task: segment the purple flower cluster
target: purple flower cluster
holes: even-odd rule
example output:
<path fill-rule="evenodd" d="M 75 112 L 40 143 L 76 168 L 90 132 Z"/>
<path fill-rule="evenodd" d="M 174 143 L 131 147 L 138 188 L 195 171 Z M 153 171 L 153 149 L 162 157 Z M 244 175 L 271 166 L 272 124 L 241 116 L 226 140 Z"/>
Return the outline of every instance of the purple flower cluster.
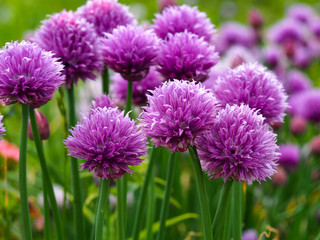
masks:
<path fill-rule="evenodd" d="M 88 115 L 84 115 L 81 121 L 70 131 L 72 135 L 68 137 L 65 143 L 70 152 L 70 155 L 74 157 L 87 160 L 82 165 L 81 169 L 88 169 L 89 172 L 94 171 L 97 176 L 107 179 L 111 178 L 115 179 L 120 178 L 127 172 L 132 173 L 132 171 L 127 165 L 138 165 L 144 160 L 139 157 L 145 156 L 147 150 L 146 143 L 146 138 L 142 131 L 139 131 L 134 121 L 130 119 L 128 115 L 124 116 L 122 112 L 115 108 L 94 108 Z"/>
<path fill-rule="evenodd" d="M 100 107 L 101 108 L 107 107 L 108 108 L 114 108 L 115 106 L 108 95 L 104 94 L 103 94 L 99 97 L 95 97 L 91 104 L 91 109 L 95 109 Z"/>
<path fill-rule="evenodd" d="M 132 101 L 134 104 L 141 105 L 146 103 L 147 99 L 147 94 L 149 90 L 154 90 L 155 88 L 160 86 L 163 81 L 163 79 L 161 75 L 156 71 L 155 67 L 150 67 L 149 73 L 148 74 L 145 78 L 140 81 L 137 81 L 133 82 L 132 97 Z M 114 74 L 112 78 L 113 82 L 111 89 L 113 93 L 113 97 L 115 101 L 122 104 L 126 102 L 127 92 L 127 81 L 119 74 Z"/>
<path fill-rule="evenodd" d="M 310 79 L 302 72 L 298 70 L 291 70 L 287 72 L 286 82 L 285 80 L 284 86 L 288 94 L 293 94 L 301 91 L 308 90 L 312 88 L 312 83 Z"/>
<path fill-rule="evenodd" d="M 0 100 L 3 100 L 5 105 L 11 104 L 18 102 L 29 105 L 34 108 L 39 107 L 49 101 L 58 87 L 63 84 L 64 78 L 62 75 L 63 68 L 62 64 L 58 62 L 58 59 L 54 58 L 52 53 L 45 51 L 34 43 L 22 41 L 21 43 L 15 42 L 6 44 L 0 51 Z"/>
<path fill-rule="evenodd" d="M 263 115 L 266 123 L 282 122 L 285 115 L 284 111 L 287 109 L 287 98 L 281 82 L 277 79 L 275 75 L 270 72 L 264 67 L 262 65 L 249 63 L 241 65 L 235 69 L 231 69 L 219 78 L 214 89 L 214 93 L 219 103 L 223 106 L 237 104 L 237 105 L 246 104 L 251 108 L 258 110 L 259 113 Z"/>
<path fill-rule="evenodd" d="M 207 90 L 199 83 L 175 80 L 173 81 L 165 82 L 161 87 L 157 88 L 153 91 L 150 91 L 152 95 L 148 95 L 148 102 L 149 106 L 143 107 L 143 111 L 140 116 L 142 130 L 146 133 L 147 136 L 152 138 L 156 146 L 162 146 L 171 150 L 174 152 L 182 152 L 187 150 L 189 146 L 193 146 L 195 137 L 203 133 L 207 130 L 211 129 L 214 122 L 216 101 L 211 92 Z"/>
<path fill-rule="evenodd" d="M 300 156 L 300 150 L 298 146 L 294 144 L 282 144 L 279 149 L 280 155 L 280 157 L 278 163 L 284 167 L 290 170 L 296 168 L 299 162 Z"/>
<path fill-rule="evenodd" d="M 196 138 L 196 145 L 203 170 L 207 172 L 213 179 L 223 177 L 225 181 L 229 178 L 239 181 L 251 182 L 255 180 L 260 182 L 273 175 L 277 166 L 276 162 L 280 156 L 277 152 L 278 148 L 276 144 L 276 135 L 269 129 L 268 125 L 264 124 L 264 118 L 257 112 L 245 105 L 236 106 L 238 105 L 231 106 L 227 105 L 226 108 L 221 110 L 218 114 L 213 125 L 210 130 Z"/>
<path fill-rule="evenodd" d="M 127 27 L 121 26 L 113 30 L 112 34 L 107 34 L 107 38 L 103 40 L 102 51 L 105 63 L 113 70 L 121 74 L 123 78 L 129 81 L 137 81 L 143 79 L 148 73 L 150 66 L 154 65 L 158 50 L 158 37 L 150 30 L 145 30 L 141 27 L 131 25 L 125 26 Z"/>
<path fill-rule="evenodd" d="M 59 57 L 65 67 L 63 72 L 66 77 L 66 83 L 69 88 L 74 83 L 76 83 L 80 77 L 84 82 L 87 78 L 91 79 L 95 79 L 97 74 L 103 69 L 103 63 L 101 54 L 99 50 L 99 46 L 100 41 L 92 25 L 82 18 L 81 18 L 71 11 L 67 11 L 63 11 L 53 15 L 48 19 L 43 21 L 41 27 L 36 32 L 33 41 L 39 44 L 42 48 L 53 52 L 55 57 Z"/>
<path fill-rule="evenodd" d="M 153 28 L 158 37 L 162 39 L 167 39 L 170 34 L 174 35 L 174 34 L 187 31 L 196 35 L 200 38 L 203 37 L 204 40 L 210 43 L 214 42 L 214 36 L 216 32 L 214 26 L 204 12 L 200 12 L 197 7 L 191 7 L 187 5 L 180 6 L 173 6 L 165 8 L 163 12 L 155 15 L 156 17 Z"/>
<path fill-rule="evenodd" d="M 173 35 L 169 34 L 167 41 L 161 42 L 159 49 L 159 54 L 157 58 L 158 65 L 158 71 L 167 79 L 189 80 L 189 81 L 193 80 L 201 82 L 205 81 L 207 79 L 210 69 L 218 62 L 218 55 L 214 47 L 196 35 L 186 31 L 185 32 L 177 33 Z"/>
<path fill-rule="evenodd" d="M 77 13 L 80 16 L 84 18 L 89 22 L 93 24 L 98 35 L 102 37 L 104 36 L 104 33 L 111 33 L 113 29 L 119 26 L 125 26 L 129 24 L 136 24 L 136 21 L 133 15 L 129 12 L 128 7 L 119 3 L 115 0 L 94 0 L 92 1 L 88 1 L 85 5 L 78 8 Z"/>

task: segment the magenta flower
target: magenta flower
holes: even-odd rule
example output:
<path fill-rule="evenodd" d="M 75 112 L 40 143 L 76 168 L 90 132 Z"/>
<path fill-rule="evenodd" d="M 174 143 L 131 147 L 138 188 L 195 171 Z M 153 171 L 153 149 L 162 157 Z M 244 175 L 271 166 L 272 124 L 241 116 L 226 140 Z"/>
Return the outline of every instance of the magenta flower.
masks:
<path fill-rule="evenodd" d="M 182 152 L 187 150 L 189 146 L 193 146 L 195 137 L 200 134 L 211 128 L 215 117 L 215 107 L 216 101 L 212 94 L 199 83 L 175 80 L 173 81 L 165 82 L 161 87 L 157 88 L 153 91 L 150 91 L 152 95 L 147 96 L 149 105 L 147 107 L 143 107 L 143 111 L 140 116 L 142 130 L 154 141 L 156 146 L 162 146 L 171 150 L 174 152 Z"/>
<path fill-rule="evenodd" d="M 4 135 L 5 131 L 5 129 L 3 125 L 4 125 L 2 119 L 3 121 L 3 115 L 0 114 L 0 140 L 2 140 L 2 135 Z"/>
<path fill-rule="evenodd" d="M 160 86 L 163 81 L 163 79 L 161 75 L 155 69 L 155 67 L 150 67 L 150 70 L 148 74 L 145 78 L 140 81 L 137 81 L 133 82 L 132 102 L 135 104 L 140 105 L 145 104 L 147 100 L 147 94 L 150 90 L 154 90 L 155 88 Z M 127 81 L 119 74 L 114 74 L 112 78 L 113 84 L 111 87 L 111 89 L 113 93 L 113 99 L 117 102 L 123 105 L 126 101 L 127 91 Z"/>
<path fill-rule="evenodd" d="M 293 94 L 301 91 L 308 90 L 312 88 L 312 83 L 310 79 L 302 72 L 298 70 L 289 70 L 287 74 L 286 80 L 284 84 L 284 86 L 286 90 L 289 94 Z"/>
<path fill-rule="evenodd" d="M 106 107 L 109 108 L 114 108 L 115 106 L 113 102 L 111 100 L 108 95 L 104 94 L 99 97 L 95 97 L 91 104 L 91 109 L 102 108 Z"/>
<path fill-rule="evenodd" d="M 243 232 L 241 240 L 258 240 L 258 232 L 254 229 L 249 229 Z"/>
<path fill-rule="evenodd" d="M 316 13 L 313 9 L 313 8 L 306 4 L 294 4 L 287 10 L 286 15 L 287 17 L 298 21 L 305 24 L 309 24 L 317 14 Z"/>
<path fill-rule="evenodd" d="M 33 41 L 39 44 L 42 48 L 53 52 L 55 57 L 60 58 L 65 68 L 63 73 L 66 77 L 66 83 L 69 88 L 74 83 L 76 84 L 80 77 L 84 81 L 88 78 L 94 80 L 99 72 L 103 69 L 103 63 L 101 54 L 98 46 L 100 42 L 98 36 L 95 32 L 93 25 L 89 24 L 85 19 L 79 17 L 71 11 L 64 11 L 50 16 L 49 20 L 44 20 L 41 27 L 36 32 Z"/>
<path fill-rule="evenodd" d="M 87 160 L 82 165 L 81 170 L 88 169 L 89 172 L 94 171 L 97 176 L 107 179 L 111 178 L 115 179 L 120 178 L 127 172 L 132 173 L 132 171 L 127 165 L 137 166 L 144 160 L 139 157 L 145 156 L 147 150 L 146 143 L 147 143 L 146 138 L 143 133 L 139 131 L 134 121 L 130 119 L 128 115 L 124 116 L 124 114 L 115 108 L 105 108 L 107 107 L 94 109 L 87 115 L 83 115 L 82 120 L 74 127 L 70 131 L 72 135 L 68 137 L 65 143 L 70 152 L 69 154 L 74 157 Z"/>
<path fill-rule="evenodd" d="M 187 31 L 194 34 L 204 38 L 204 40 L 210 43 L 214 41 L 216 30 L 215 31 L 214 26 L 210 21 L 205 12 L 200 12 L 197 7 L 191 7 L 187 5 L 183 5 L 181 6 L 172 6 L 165 8 L 163 12 L 155 15 L 156 17 L 154 21 L 154 30 L 158 37 L 162 39 L 166 39 L 170 34 L 175 35 L 173 34 Z"/>
<path fill-rule="evenodd" d="M 216 178 L 223 177 L 225 181 L 229 178 L 239 181 L 244 181 L 250 183 L 255 180 L 260 182 L 271 176 L 275 173 L 279 156 L 277 152 L 278 148 L 276 144 L 276 135 L 270 129 L 268 125 L 264 124 L 264 118 L 257 112 L 245 105 L 236 106 L 238 105 L 231 106 L 227 105 L 225 109 L 223 109 L 218 113 L 213 126 L 210 130 L 196 138 L 196 145 L 203 170 L 211 176 L 211 180 Z"/>
<path fill-rule="evenodd" d="M 277 79 L 275 75 L 270 72 L 264 67 L 261 65 L 248 63 L 250 64 L 244 64 L 234 69 L 230 70 L 219 78 L 214 90 L 214 93 L 219 103 L 223 106 L 237 104 L 237 105 L 246 104 L 251 108 L 258 110 L 260 114 L 262 114 L 265 119 L 266 123 L 282 122 L 285 115 L 284 111 L 286 110 L 288 105 L 286 101 L 287 97 L 281 82 Z"/>
<path fill-rule="evenodd" d="M 119 3 L 115 0 L 94 0 L 92 1 L 87 1 L 87 3 L 79 8 L 76 13 L 80 16 L 84 18 L 89 22 L 93 24 L 98 35 L 102 37 L 104 36 L 104 33 L 111 33 L 113 29 L 119 26 L 125 26 L 129 24 L 136 24 L 136 21 L 133 15 L 129 12 L 128 7 Z"/>
<path fill-rule="evenodd" d="M 218 55 L 214 47 L 196 35 L 188 32 L 183 32 L 173 35 L 169 34 L 167 41 L 161 42 L 159 49 L 159 54 L 157 58 L 158 64 L 158 71 L 163 75 L 165 79 L 174 79 L 194 81 L 204 82 L 207 78 L 210 70 L 218 61 Z"/>
<path fill-rule="evenodd" d="M 102 51 L 105 63 L 112 69 L 121 74 L 123 78 L 129 81 L 138 81 L 144 78 L 148 73 L 150 66 L 154 65 L 158 47 L 158 37 L 150 30 L 145 30 L 141 27 L 129 25 L 125 27 L 121 26 L 113 30 L 112 34 L 107 34 L 107 39 L 103 39 Z"/>
<path fill-rule="evenodd" d="M 298 146 L 294 144 L 281 144 L 279 149 L 280 155 L 280 157 L 278 163 L 284 167 L 290 170 L 292 170 L 296 168 L 299 162 L 300 156 L 300 150 Z"/>
<path fill-rule="evenodd" d="M 52 53 L 45 51 L 37 45 L 33 43 L 22 41 L 21 43 L 15 42 L 6 44 L 0 51 L 0 100 L 4 101 L 5 105 L 11 104 L 18 102 L 25 104 L 29 104 L 32 108 L 37 108 L 49 101 L 58 87 L 63 84 L 64 78 L 62 75 L 63 67 L 58 61 L 58 59 L 54 58 Z"/>

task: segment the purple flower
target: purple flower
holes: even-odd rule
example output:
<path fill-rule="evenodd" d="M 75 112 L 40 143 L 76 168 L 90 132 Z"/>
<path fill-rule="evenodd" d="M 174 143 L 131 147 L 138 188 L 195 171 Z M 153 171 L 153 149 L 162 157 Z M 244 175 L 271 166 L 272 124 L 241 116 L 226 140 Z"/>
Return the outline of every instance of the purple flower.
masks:
<path fill-rule="evenodd" d="M 281 144 L 279 149 L 280 155 L 280 159 L 279 157 L 278 163 L 284 167 L 291 170 L 297 167 L 300 157 L 300 150 L 298 146 L 294 144 Z"/>
<path fill-rule="evenodd" d="M 273 69 L 281 68 L 282 69 L 286 69 L 287 67 L 287 58 L 284 51 L 283 50 L 280 46 L 276 45 L 269 45 L 267 46 L 266 46 L 262 53 L 263 59 L 268 66 Z"/>
<path fill-rule="evenodd" d="M 114 108 L 115 106 L 111 100 L 108 95 L 104 94 L 103 94 L 99 97 L 95 97 L 91 104 L 91 109 L 102 108 L 106 107 L 109 108 Z"/>
<path fill-rule="evenodd" d="M 214 42 L 214 36 L 216 32 L 213 25 L 207 17 L 206 13 L 199 11 L 197 7 L 193 7 L 186 5 L 180 6 L 174 6 L 165 8 L 163 12 L 156 14 L 156 18 L 154 21 L 154 30 L 157 35 L 162 39 L 166 39 L 170 34 L 174 35 L 176 33 L 188 31 L 197 35 L 204 38 L 204 40 L 210 43 Z"/>
<path fill-rule="evenodd" d="M 293 94 L 302 91 L 307 90 L 312 88 L 312 84 L 310 79 L 302 72 L 298 70 L 292 70 L 288 71 L 286 79 L 284 86 L 286 90 L 289 94 Z"/>
<path fill-rule="evenodd" d="M 255 64 L 247 63 L 249 64 L 244 64 L 234 69 L 230 70 L 219 78 L 214 90 L 214 93 L 219 103 L 223 106 L 237 104 L 237 105 L 246 104 L 251 108 L 258 110 L 260 114 L 262 114 L 265 119 L 266 123 L 282 122 L 285 115 L 284 112 L 287 107 L 287 95 L 286 95 L 281 82 L 277 79 L 275 75 L 270 72 L 264 67 L 256 63 Z"/>
<path fill-rule="evenodd" d="M 219 36 L 216 43 L 217 51 L 222 54 L 228 50 L 231 46 L 238 45 L 248 48 L 251 48 L 255 46 L 256 42 L 256 36 L 254 30 L 247 26 L 234 22 L 228 22 L 223 25 L 220 29 Z"/>
<path fill-rule="evenodd" d="M 149 90 L 154 90 L 155 88 L 160 86 L 163 81 L 163 79 L 161 75 L 155 70 L 155 67 L 151 67 L 149 72 L 147 76 L 143 79 L 141 81 L 137 81 L 133 82 L 133 86 L 132 101 L 134 104 L 141 105 L 146 103 L 147 99 L 147 94 Z M 120 74 L 114 74 L 112 78 L 113 82 L 111 89 L 113 93 L 113 97 L 115 101 L 121 104 L 125 103 L 126 102 L 127 90 L 127 83 L 128 83 L 125 79 L 124 80 Z"/>
<path fill-rule="evenodd" d="M 15 42 L 6 44 L 0 51 L 0 100 L 3 100 L 5 105 L 11 104 L 18 102 L 25 104 L 29 104 L 32 108 L 37 108 L 49 101 L 58 87 L 63 83 L 64 78 L 61 73 L 64 67 L 58 61 L 58 59 L 54 58 L 52 53 L 43 50 L 37 45 L 33 43 L 22 41 L 21 43 Z"/>
<path fill-rule="evenodd" d="M 252 229 L 249 229 L 243 232 L 241 240 L 258 240 L 258 232 L 256 230 Z"/>
<path fill-rule="evenodd" d="M 310 90 L 302 91 L 292 95 L 289 99 L 289 103 L 290 107 L 288 110 L 292 115 L 299 116 L 312 121 L 319 122 L 320 120 L 320 90 L 318 89 L 312 89 Z"/>
<path fill-rule="evenodd" d="M 257 112 L 245 105 L 237 106 L 238 105 L 231 106 L 227 105 L 226 108 L 221 110 L 216 117 L 213 127 L 208 131 L 202 135 L 198 136 L 195 141 L 202 167 L 211 177 L 211 180 L 216 178 L 223 177 L 225 181 L 229 178 L 239 181 L 251 182 L 255 180 L 260 182 L 273 175 L 277 166 L 276 162 L 279 157 L 278 148 L 276 144 L 276 135 L 272 132 L 267 124 L 264 124 L 264 118 Z"/>
<path fill-rule="evenodd" d="M 212 94 L 199 83 L 175 80 L 173 81 L 165 82 L 162 86 L 151 91 L 152 95 L 147 95 L 149 106 L 143 107 L 143 111 L 140 116 L 141 126 L 146 135 L 152 138 L 156 146 L 162 146 L 176 152 L 182 152 L 187 150 L 189 146 L 194 145 L 194 138 L 200 134 L 211 128 L 215 117 L 215 109 L 216 101 Z"/>
<path fill-rule="evenodd" d="M 107 179 L 110 178 L 120 178 L 127 172 L 132 173 L 132 170 L 127 165 L 138 165 L 143 161 L 140 157 L 145 155 L 147 150 L 146 143 L 146 139 L 142 131 L 139 131 L 134 121 L 130 119 L 128 115 L 124 116 L 122 112 L 115 108 L 105 108 L 107 107 L 94 109 L 87 115 L 83 115 L 82 120 L 74 127 L 70 131 L 72 135 L 68 137 L 65 143 L 70 152 L 70 155 L 74 157 L 87 160 L 82 165 L 81 169 L 88 169 L 90 173 L 93 169 L 97 176 Z"/>
<path fill-rule="evenodd" d="M 2 140 L 2 135 L 4 135 L 5 129 L 3 125 L 4 125 L 2 119 L 3 121 L 3 115 L 0 114 L 0 140 Z"/>
<path fill-rule="evenodd" d="M 298 21 L 302 23 L 307 24 L 311 23 L 312 19 L 317 15 L 313 8 L 306 4 L 294 4 L 287 10 L 286 15 L 287 17 Z"/>
<path fill-rule="evenodd" d="M 136 24 L 136 21 L 133 15 L 129 12 L 128 7 L 119 3 L 115 0 L 95 0 L 91 1 L 87 1 L 86 5 L 82 6 L 78 9 L 76 13 L 80 16 L 84 18 L 89 22 L 93 24 L 98 35 L 102 37 L 104 36 L 104 33 L 111 33 L 113 29 L 119 26 L 125 26 L 129 24 Z"/>
<path fill-rule="evenodd" d="M 69 87 L 74 83 L 76 84 L 80 77 L 84 82 L 87 78 L 91 79 L 95 79 L 97 74 L 103 69 L 103 63 L 101 54 L 98 46 L 100 42 L 98 36 L 95 32 L 93 25 L 89 23 L 84 19 L 79 17 L 71 11 L 67 11 L 63 10 L 62 12 L 52 15 L 50 19 L 42 21 L 42 25 L 36 32 L 33 41 L 39 44 L 42 48 L 53 52 L 55 57 L 60 58 L 65 67 L 64 72 L 67 86 Z"/>
<path fill-rule="evenodd" d="M 158 39 L 154 33 L 150 30 L 145 30 L 141 27 L 129 25 L 125 27 L 121 26 L 113 30 L 112 34 L 107 34 L 107 39 L 103 40 L 102 52 L 103 54 L 104 60 L 108 66 L 116 72 L 120 73 L 125 80 L 132 81 L 137 81 L 143 79 L 148 73 L 150 66 L 154 65 L 157 54 L 158 43 Z"/>
<path fill-rule="evenodd" d="M 212 66 L 216 64 L 218 60 L 218 55 L 215 50 L 214 46 L 210 45 L 205 41 L 201 38 L 194 34 L 187 32 L 183 32 L 181 33 L 177 33 L 174 35 L 169 34 L 167 41 L 161 42 L 159 49 L 159 54 L 157 58 L 158 64 L 158 70 L 166 79 L 170 79 L 189 80 L 189 81 L 194 80 L 201 82 L 205 81 L 207 78 L 210 70 Z"/>

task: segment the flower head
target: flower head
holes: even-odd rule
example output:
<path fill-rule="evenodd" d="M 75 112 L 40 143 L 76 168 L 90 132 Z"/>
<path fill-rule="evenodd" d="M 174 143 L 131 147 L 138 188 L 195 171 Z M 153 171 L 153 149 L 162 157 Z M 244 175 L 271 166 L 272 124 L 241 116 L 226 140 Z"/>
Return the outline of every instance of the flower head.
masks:
<path fill-rule="evenodd" d="M 294 144 L 282 144 L 279 149 L 280 155 L 280 159 L 279 157 L 278 163 L 284 167 L 289 169 L 293 169 L 297 167 L 300 157 L 300 150 L 298 146 Z"/>
<path fill-rule="evenodd" d="M 199 83 L 175 80 L 173 81 L 166 82 L 160 87 L 150 92 L 153 94 L 147 96 L 149 105 L 143 108 L 144 111 L 141 113 L 140 118 L 142 130 L 154 141 L 156 146 L 162 146 L 173 151 L 181 152 L 186 151 L 188 147 L 194 145 L 194 138 L 198 135 L 211 128 L 215 117 L 215 107 L 216 101 L 212 94 Z"/>
<path fill-rule="evenodd" d="M 156 71 L 155 67 L 150 67 L 149 73 L 148 74 L 145 78 L 140 81 L 137 81 L 133 82 L 132 102 L 135 104 L 140 105 L 146 103 L 147 99 L 147 94 L 149 90 L 154 90 L 155 88 L 160 86 L 163 81 L 163 79 L 161 75 Z M 115 101 L 120 103 L 124 103 L 126 102 L 127 90 L 127 81 L 119 74 L 114 74 L 112 78 L 113 82 L 111 89 L 113 93 L 113 97 Z"/>
<path fill-rule="evenodd" d="M 187 32 L 181 32 L 174 35 L 170 34 L 167 41 L 163 41 L 160 45 L 159 50 L 159 54 L 157 60 L 159 65 L 158 70 L 166 79 L 193 80 L 201 82 L 205 81 L 207 78 L 211 67 L 217 63 L 218 59 L 218 55 L 215 50 L 214 46 L 210 45 L 205 41 L 201 38 L 194 34 Z"/>
<path fill-rule="evenodd" d="M 237 104 L 237 105 L 246 104 L 257 110 L 264 116 L 267 123 L 279 122 L 283 122 L 284 112 L 287 107 L 287 96 L 284 91 L 282 84 L 276 77 L 275 75 L 270 72 L 264 67 L 261 65 L 248 63 L 250 64 L 244 64 L 234 69 L 230 70 L 219 78 L 214 90 L 215 95 L 219 103 L 223 106 Z"/>
<path fill-rule="evenodd" d="M 277 166 L 276 161 L 279 155 L 277 152 L 278 148 L 276 144 L 276 135 L 270 130 L 268 125 L 264 124 L 264 118 L 257 112 L 245 105 L 236 106 L 238 105 L 231 106 L 227 105 L 226 108 L 221 110 L 216 117 L 214 125 L 210 130 L 196 138 L 196 145 L 203 170 L 204 170 L 210 175 L 212 179 L 223 177 L 225 181 L 229 178 L 239 181 L 251 182 L 255 180 L 260 182 L 273 175 Z"/>
<path fill-rule="evenodd" d="M 291 70 L 287 73 L 287 77 L 284 86 L 286 90 L 289 94 L 293 94 L 302 91 L 307 90 L 312 88 L 312 84 L 310 79 L 302 72 L 298 70 Z"/>
<path fill-rule="evenodd" d="M 3 100 L 6 105 L 18 102 L 29 105 L 34 108 L 39 107 L 49 101 L 58 87 L 63 83 L 64 78 L 61 73 L 64 67 L 58 61 L 58 59 L 54 58 L 52 53 L 45 51 L 37 45 L 33 43 L 22 41 L 21 43 L 15 42 L 6 44 L 0 51 L 0 100 Z"/>
<path fill-rule="evenodd" d="M 106 39 L 103 40 L 102 53 L 105 61 L 108 67 L 121 74 L 123 78 L 129 81 L 137 81 L 143 79 L 148 73 L 150 66 L 154 65 L 157 54 L 158 43 L 158 39 L 154 33 L 150 30 L 145 30 L 141 27 L 129 25 L 125 27 L 121 26 L 113 30 L 112 34 L 108 34 Z"/>
<path fill-rule="evenodd" d="M 287 10 L 286 15 L 287 17 L 298 21 L 302 23 L 307 24 L 311 23 L 312 19 L 317 15 L 313 8 L 306 4 L 294 4 Z"/>
<path fill-rule="evenodd" d="M 119 26 L 125 26 L 129 24 L 136 24 L 136 21 L 133 15 L 129 12 L 128 7 L 119 3 L 115 0 L 94 0 L 92 1 L 88 1 L 85 5 L 78 8 L 77 13 L 80 16 L 84 18 L 89 22 L 93 24 L 98 35 L 102 37 L 104 36 L 104 33 L 111 33 L 113 29 Z"/>
<path fill-rule="evenodd" d="M 206 13 L 199 11 L 197 7 L 193 7 L 186 5 L 180 6 L 173 6 L 165 8 L 163 12 L 156 14 L 156 18 L 154 21 L 154 30 L 157 35 L 162 39 L 166 39 L 170 34 L 174 35 L 176 33 L 187 31 L 195 34 L 199 36 L 199 37 L 203 37 L 205 41 L 211 43 L 213 42 L 216 31 L 214 28 L 214 26 L 207 17 Z"/>
<path fill-rule="evenodd" d="M 95 79 L 97 74 L 103 69 L 103 63 L 99 48 L 100 41 L 97 34 L 96 34 L 93 26 L 84 19 L 81 18 L 71 11 L 64 11 L 50 16 L 50 18 L 42 22 L 42 26 L 36 31 L 33 41 L 39 44 L 42 48 L 53 52 L 55 57 L 59 57 L 65 67 L 63 74 L 66 76 L 66 83 L 69 88 L 72 83 L 76 83 L 80 77 L 84 82 L 87 78 L 91 79 Z"/>
<path fill-rule="evenodd" d="M 122 112 L 115 108 L 108 108 L 103 108 L 93 109 L 88 115 L 84 115 L 82 119 L 75 127 L 70 130 L 72 136 L 69 136 L 65 142 L 66 146 L 69 150 L 71 156 L 86 160 L 86 162 L 82 164 L 82 170 L 88 168 L 89 172 L 94 171 L 97 176 L 107 179 L 110 178 L 120 178 L 127 172 L 132 173 L 132 170 L 127 165 L 138 165 L 143 161 L 140 157 L 145 155 L 147 150 L 146 143 L 146 139 L 143 133 L 139 131 L 134 121 L 130 119 L 128 115 L 124 116 Z"/>
<path fill-rule="evenodd" d="M 249 230 L 244 231 L 242 235 L 242 238 L 240 239 L 245 240 L 258 240 L 258 232 L 254 229 L 247 229 Z"/>
<path fill-rule="evenodd" d="M 111 100 L 108 95 L 104 94 L 99 97 L 95 97 L 91 104 L 91 109 L 95 109 L 100 107 L 101 108 L 107 107 L 108 108 L 114 108 L 115 106 Z"/>
<path fill-rule="evenodd" d="M 2 135 L 4 134 L 5 130 L 4 126 L 3 125 L 2 118 L 3 120 L 3 115 L 0 114 L 0 140 L 2 140 Z"/>

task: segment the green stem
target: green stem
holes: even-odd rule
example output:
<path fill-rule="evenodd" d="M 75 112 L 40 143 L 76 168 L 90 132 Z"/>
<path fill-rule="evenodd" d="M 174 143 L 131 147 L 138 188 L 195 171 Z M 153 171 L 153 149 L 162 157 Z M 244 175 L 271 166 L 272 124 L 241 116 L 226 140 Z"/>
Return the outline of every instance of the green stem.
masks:
<path fill-rule="evenodd" d="M 142 214 L 145 207 L 147 190 L 148 189 L 148 185 L 153 179 L 151 178 L 155 163 L 155 149 L 154 146 L 150 155 L 150 159 L 147 170 L 142 187 L 138 202 L 138 207 L 135 218 L 133 229 L 133 240 L 139 240 L 140 225 L 143 218 Z"/>
<path fill-rule="evenodd" d="M 228 200 L 226 204 L 227 208 L 226 213 L 225 223 L 224 223 L 225 225 L 224 230 L 223 230 L 221 239 L 230 239 L 230 225 L 232 217 L 231 214 L 231 200 L 229 197 Z"/>
<path fill-rule="evenodd" d="M 152 180 L 150 184 L 149 183 L 148 198 L 147 219 L 146 227 L 147 231 L 146 235 L 146 239 L 153 239 L 153 229 L 152 229 L 154 221 L 155 209 L 155 184 L 154 180 L 155 178 L 155 168 L 153 168 L 151 178 Z"/>
<path fill-rule="evenodd" d="M 241 240 L 242 234 L 242 183 L 240 182 L 235 182 L 233 186 L 232 202 L 234 211 L 234 223 L 233 227 L 234 233 L 234 240 Z"/>
<path fill-rule="evenodd" d="M 159 229 L 158 236 L 157 240 L 164 240 L 165 238 L 165 224 L 168 213 L 168 211 L 170 195 L 173 184 L 174 171 L 176 162 L 175 160 L 176 152 L 171 153 L 171 154 L 167 170 L 166 185 L 165 189 L 165 193 L 161 208 L 160 217 L 160 225 Z"/>
<path fill-rule="evenodd" d="M 42 173 L 43 189 L 43 197 L 44 215 L 44 238 L 45 240 L 49 240 L 50 238 L 50 211 L 48 198 L 47 193 L 47 188 L 46 188 L 44 175 Z"/>
<path fill-rule="evenodd" d="M 75 224 L 75 230 L 77 234 L 77 238 L 75 239 L 81 240 L 85 237 L 84 234 L 84 222 L 82 206 L 82 198 L 81 185 L 79 173 L 79 168 L 78 161 L 76 158 L 70 157 L 71 161 L 71 179 L 73 192 L 74 204 L 74 209 L 73 209 Z M 69 128 L 70 128 L 76 124 L 75 104 L 74 99 L 74 88 L 73 84 L 67 89 L 68 93 L 68 107 L 69 113 L 68 111 L 69 119 Z"/>
<path fill-rule="evenodd" d="M 132 81 L 128 81 L 127 90 L 126 106 L 125 113 L 127 113 L 132 110 L 132 91 L 133 85 Z"/>
<path fill-rule="evenodd" d="M 214 236 L 213 239 L 221 239 L 218 237 L 222 235 L 224 225 L 223 227 L 225 217 L 227 217 L 229 216 L 226 216 L 227 208 L 226 204 L 228 201 L 228 197 L 229 199 L 230 191 L 234 180 L 228 179 L 224 184 L 221 191 L 217 209 L 215 215 L 212 227 L 213 235 Z"/>
<path fill-rule="evenodd" d="M 102 74 L 102 89 L 103 93 L 108 94 L 109 94 L 109 72 L 107 66 L 105 66 L 105 67 Z"/>
<path fill-rule="evenodd" d="M 27 184 L 27 179 L 26 174 L 27 170 L 26 166 L 27 148 L 27 143 L 28 123 L 29 105 L 25 104 L 22 104 L 22 114 L 21 125 L 20 142 L 19 165 L 19 179 L 20 197 L 22 214 L 22 218 L 24 234 L 24 239 L 27 240 L 31 240 L 32 238 L 32 234 L 30 217 L 28 201 Z"/>
<path fill-rule="evenodd" d="M 32 131 L 34 138 L 34 140 L 39 158 L 43 176 L 43 178 L 47 192 L 49 200 L 50 201 L 57 229 L 58 234 L 58 238 L 63 240 L 64 238 L 61 219 L 58 206 L 56 200 L 54 192 L 53 187 L 49 174 L 47 167 L 44 153 L 43 148 L 42 141 L 41 141 L 37 125 L 34 109 L 30 107 L 30 119 Z"/>
<path fill-rule="evenodd" d="M 121 178 L 119 179 L 118 179 L 116 183 L 117 191 L 117 215 L 118 233 L 118 239 L 121 240 L 125 240 L 125 235 L 124 218 L 124 208 L 123 210 L 124 205 L 123 202 L 124 200 L 122 196 L 122 190 L 123 192 Z"/>
<path fill-rule="evenodd" d="M 103 228 L 104 212 L 106 204 L 105 204 L 107 200 L 109 191 L 110 180 L 105 179 L 101 179 L 100 186 L 99 198 L 98 202 L 98 206 L 96 215 L 95 230 L 95 240 L 101 240 L 103 239 L 102 234 L 103 236 Z"/>
<path fill-rule="evenodd" d="M 196 148 L 193 146 L 194 147 L 189 147 L 189 152 L 191 156 L 192 160 L 192 166 L 193 168 L 197 186 L 199 199 L 200 201 L 200 206 L 202 218 L 204 237 L 205 240 L 213 240 L 213 236 L 211 228 L 211 224 L 210 209 L 207 196 L 207 192 L 206 187 L 204 181 L 203 174 L 197 152 Z"/>

